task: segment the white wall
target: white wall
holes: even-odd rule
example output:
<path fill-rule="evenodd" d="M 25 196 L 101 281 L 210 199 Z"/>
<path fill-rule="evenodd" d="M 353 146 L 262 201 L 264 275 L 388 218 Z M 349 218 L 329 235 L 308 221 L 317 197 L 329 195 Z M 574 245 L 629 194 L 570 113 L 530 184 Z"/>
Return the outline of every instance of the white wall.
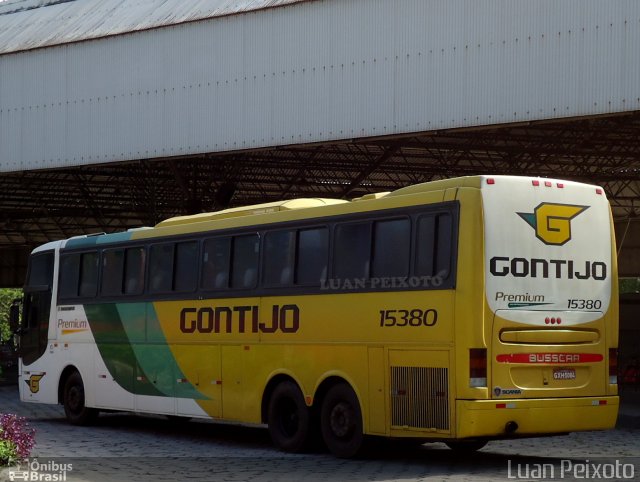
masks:
<path fill-rule="evenodd" d="M 439 129 L 640 110 L 640 3 L 635 0 L 535 0 L 324 0 L 194 22 L 163 28 L 0 56 L 0 172 L 235 150 L 260 147 L 418 132 Z"/>

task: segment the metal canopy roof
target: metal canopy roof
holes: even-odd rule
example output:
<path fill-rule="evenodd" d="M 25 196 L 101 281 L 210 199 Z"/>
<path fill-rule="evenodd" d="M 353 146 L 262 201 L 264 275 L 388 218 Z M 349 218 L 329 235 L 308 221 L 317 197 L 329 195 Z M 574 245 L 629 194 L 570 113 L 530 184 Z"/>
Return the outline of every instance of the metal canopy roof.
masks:
<path fill-rule="evenodd" d="M 15 52 L 46 47 L 152 29 L 183 23 L 299 3 L 310 0 L 136 0 L 15 0 L 0 3 L 0 55 Z"/>

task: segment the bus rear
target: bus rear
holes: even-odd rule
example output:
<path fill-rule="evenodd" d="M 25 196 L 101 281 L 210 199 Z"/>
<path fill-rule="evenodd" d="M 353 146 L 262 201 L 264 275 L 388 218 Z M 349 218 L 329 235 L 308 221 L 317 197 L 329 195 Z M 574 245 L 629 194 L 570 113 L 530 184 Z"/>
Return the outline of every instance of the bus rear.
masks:
<path fill-rule="evenodd" d="M 483 177 L 481 186 L 484 223 L 484 256 L 486 304 L 483 329 L 486 346 L 470 356 L 486 357 L 486 386 L 489 399 L 480 404 L 464 403 L 459 420 L 459 437 L 518 435 L 530 435 L 611 428 L 615 426 L 618 406 L 616 371 L 618 332 L 617 272 L 614 237 L 609 205 L 603 190 L 596 186 L 564 181 L 518 177 Z"/>

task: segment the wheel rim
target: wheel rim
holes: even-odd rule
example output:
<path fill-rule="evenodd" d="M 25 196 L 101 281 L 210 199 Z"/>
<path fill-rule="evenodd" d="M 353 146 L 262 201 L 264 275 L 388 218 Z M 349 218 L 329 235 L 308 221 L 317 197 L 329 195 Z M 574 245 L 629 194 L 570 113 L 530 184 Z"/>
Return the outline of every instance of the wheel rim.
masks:
<path fill-rule="evenodd" d="M 338 403 L 332 408 L 329 421 L 332 433 L 338 438 L 347 438 L 352 434 L 355 428 L 355 414 L 353 408 L 349 403 L 343 401 Z"/>
<path fill-rule="evenodd" d="M 300 421 L 297 406 L 294 401 L 288 398 L 284 398 L 278 405 L 278 414 L 279 426 L 282 433 L 289 437 L 293 437 L 298 432 Z"/>

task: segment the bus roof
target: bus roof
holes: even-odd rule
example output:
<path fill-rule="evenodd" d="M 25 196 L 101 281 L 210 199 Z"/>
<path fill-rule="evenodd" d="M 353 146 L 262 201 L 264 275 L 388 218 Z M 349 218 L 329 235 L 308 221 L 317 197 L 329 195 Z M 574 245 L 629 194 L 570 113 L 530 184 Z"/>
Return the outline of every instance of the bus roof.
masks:
<path fill-rule="evenodd" d="M 163 221 L 157 224 L 156 227 L 165 227 L 232 218 L 236 217 L 263 214 L 291 210 L 340 204 L 349 203 L 345 200 L 317 198 L 303 198 L 301 199 L 286 200 L 227 209 L 218 212 L 204 213 L 194 215 L 174 217 Z"/>
<path fill-rule="evenodd" d="M 310 218 L 358 211 L 359 212 L 402 204 L 401 196 L 427 194 L 457 188 L 469 188 L 482 189 L 495 182 L 532 180 L 540 179 L 533 176 L 504 176 L 478 175 L 431 181 L 406 187 L 390 192 L 368 194 L 348 201 L 339 199 L 311 198 L 296 199 L 259 204 L 227 209 L 221 211 L 174 217 L 160 222 L 154 228 L 131 229 L 125 232 L 115 233 L 98 236 L 78 236 L 69 240 L 64 246 L 74 248 L 116 243 L 135 239 L 168 236 L 197 232 L 263 224 L 291 219 Z M 547 178 L 543 181 L 555 181 Z"/>

